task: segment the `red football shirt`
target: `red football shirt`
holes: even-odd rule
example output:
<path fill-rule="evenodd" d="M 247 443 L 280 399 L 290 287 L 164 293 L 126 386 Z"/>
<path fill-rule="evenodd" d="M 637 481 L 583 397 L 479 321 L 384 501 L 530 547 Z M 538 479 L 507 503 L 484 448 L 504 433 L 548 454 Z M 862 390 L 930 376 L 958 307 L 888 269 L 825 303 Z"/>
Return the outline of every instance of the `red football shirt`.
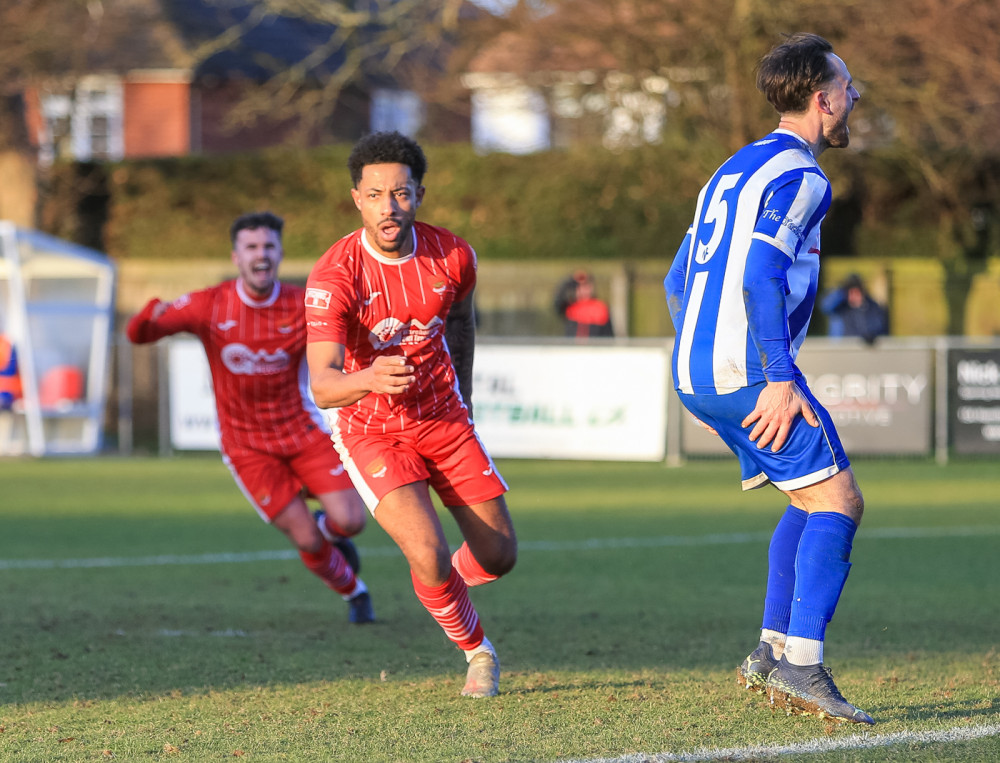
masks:
<path fill-rule="evenodd" d="M 356 403 L 338 410 L 340 430 L 347 433 L 383 433 L 405 430 L 408 421 L 439 418 L 463 406 L 444 334 L 445 322 L 450 306 L 471 294 L 476 280 L 476 254 L 467 242 L 444 229 L 416 221 L 413 231 L 414 249 L 411 255 L 395 260 L 376 253 L 360 229 L 340 240 L 319 259 L 309 277 L 305 300 L 308 341 L 330 341 L 345 346 L 345 372 L 351 373 L 369 367 L 378 355 L 404 355 L 415 368 L 416 382 L 405 395 L 368 394 Z"/>
<path fill-rule="evenodd" d="M 128 335 L 133 342 L 144 343 L 184 331 L 195 334 L 204 346 L 211 370 L 223 449 L 231 452 L 235 446 L 280 455 L 297 453 L 306 443 L 306 434 L 322 426 L 322 417 L 308 392 L 308 372 L 305 360 L 306 329 L 302 306 L 304 291 L 301 287 L 277 283 L 270 297 L 257 302 L 245 292 L 238 281 L 230 280 L 213 287 L 185 295 L 170 303 L 163 315 L 155 321 L 151 319 L 152 310 L 160 300 L 153 300 L 128 323 Z"/>

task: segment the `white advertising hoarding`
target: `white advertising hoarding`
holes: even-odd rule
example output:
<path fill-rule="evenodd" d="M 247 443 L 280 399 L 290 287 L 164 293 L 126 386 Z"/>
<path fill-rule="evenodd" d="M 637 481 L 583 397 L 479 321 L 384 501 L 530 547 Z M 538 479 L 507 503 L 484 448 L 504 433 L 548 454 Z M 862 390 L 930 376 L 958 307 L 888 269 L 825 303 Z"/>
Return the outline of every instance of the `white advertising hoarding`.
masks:
<path fill-rule="evenodd" d="M 669 361 L 667 347 L 526 345 L 480 345 L 476 348 L 473 393 L 473 407 L 477 430 L 491 455 L 498 457 L 654 461 L 665 458 L 666 396 L 668 391 Z"/>
<path fill-rule="evenodd" d="M 220 450 L 219 430 L 210 370 L 206 356 L 200 341 L 185 338 L 172 340 L 168 347 L 168 362 L 170 433 L 171 446 L 178 450 Z"/>
<path fill-rule="evenodd" d="M 493 457 L 657 461 L 665 458 L 666 406 L 670 360 L 666 347 L 493 345 L 481 344 L 476 347 L 473 393 L 473 402 L 477 431 Z M 219 444 L 218 425 L 209 367 L 200 342 L 190 339 L 179 339 L 169 342 L 169 370 L 170 438 L 174 450 L 218 450 Z"/>

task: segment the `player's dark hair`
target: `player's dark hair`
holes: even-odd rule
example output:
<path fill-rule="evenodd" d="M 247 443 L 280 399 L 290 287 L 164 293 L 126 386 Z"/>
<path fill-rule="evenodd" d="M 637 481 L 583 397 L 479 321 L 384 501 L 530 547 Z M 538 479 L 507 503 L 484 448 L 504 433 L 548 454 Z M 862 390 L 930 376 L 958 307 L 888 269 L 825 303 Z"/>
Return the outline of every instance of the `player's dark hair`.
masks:
<path fill-rule="evenodd" d="M 360 139 L 355 145 L 348 160 L 348 166 L 353 186 L 357 188 L 365 166 L 373 164 L 403 164 L 410 168 L 412 177 L 418 186 L 422 184 L 423 177 L 427 169 L 427 161 L 419 143 L 397 131 L 372 133 Z"/>
<path fill-rule="evenodd" d="M 238 233 L 242 230 L 255 230 L 261 228 L 266 228 L 277 232 L 280 239 L 283 229 L 284 222 L 282 218 L 268 211 L 262 211 L 243 214 L 232 223 L 230 230 L 231 243 L 235 243 Z"/>
<path fill-rule="evenodd" d="M 833 52 L 833 46 L 828 41 L 818 35 L 807 33 L 797 33 L 788 37 L 762 58 L 757 66 L 756 86 L 779 114 L 804 112 L 808 108 L 809 98 L 837 75 L 828 55 Z"/>

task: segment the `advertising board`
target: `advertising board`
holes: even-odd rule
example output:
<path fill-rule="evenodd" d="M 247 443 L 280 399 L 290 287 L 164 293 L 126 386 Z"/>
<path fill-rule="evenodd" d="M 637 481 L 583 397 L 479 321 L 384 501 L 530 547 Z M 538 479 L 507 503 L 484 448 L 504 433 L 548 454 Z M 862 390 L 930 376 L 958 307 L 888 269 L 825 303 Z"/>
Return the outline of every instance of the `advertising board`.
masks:
<path fill-rule="evenodd" d="M 478 345 L 476 350 L 473 395 L 474 416 L 479 434 L 493 457 L 658 461 L 665 458 L 666 398 L 669 375 L 669 359 L 666 347 L 523 345 Z"/>
<path fill-rule="evenodd" d="M 994 348 L 972 349 L 962 348 L 948 350 L 948 409 L 952 446 L 957 454 L 1000 454 L 1000 350 Z"/>
<path fill-rule="evenodd" d="M 932 448 L 933 380 L 933 354 L 931 348 L 845 346 L 836 341 L 815 341 L 804 345 L 797 362 L 805 375 L 810 388 L 833 418 L 839 435 L 849 455 L 874 455 L 885 454 L 908 455 L 929 454 Z M 682 426 L 683 451 L 689 455 L 709 455 L 729 452 L 719 439 L 705 431 L 685 414 Z"/>

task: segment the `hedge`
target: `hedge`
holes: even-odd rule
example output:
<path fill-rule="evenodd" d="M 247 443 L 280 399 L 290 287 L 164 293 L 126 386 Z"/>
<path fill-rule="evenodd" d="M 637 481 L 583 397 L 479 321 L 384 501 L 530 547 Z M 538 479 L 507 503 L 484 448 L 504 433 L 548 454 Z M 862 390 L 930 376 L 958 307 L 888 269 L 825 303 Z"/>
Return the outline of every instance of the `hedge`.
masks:
<path fill-rule="evenodd" d="M 486 259 L 635 260 L 672 257 L 689 223 L 700 186 L 724 155 L 699 145 L 683 152 L 662 144 L 615 153 L 599 148 L 553 151 L 525 156 L 501 154 L 478 155 L 466 144 L 428 146 L 427 196 L 419 217 L 464 235 Z M 287 258 L 313 260 L 338 238 L 359 226 L 359 216 L 351 201 L 346 163 L 349 145 L 307 150 L 282 149 L 256 153 L 125 161 L 109 165 L 56 165 L 43 192 L 43 229 L 101 249 L 118 258 L 172 259 L 212 255 L 226 247 L 229 221 L 245 211 L 269 208 L 286 218 L 285 248 Z M 934 210 L 895 157 L 830 151 L 822 161 L 834 184 L 834 204 L 824 225 L 824 255 L 937 256 L 942 243 Z"/>

